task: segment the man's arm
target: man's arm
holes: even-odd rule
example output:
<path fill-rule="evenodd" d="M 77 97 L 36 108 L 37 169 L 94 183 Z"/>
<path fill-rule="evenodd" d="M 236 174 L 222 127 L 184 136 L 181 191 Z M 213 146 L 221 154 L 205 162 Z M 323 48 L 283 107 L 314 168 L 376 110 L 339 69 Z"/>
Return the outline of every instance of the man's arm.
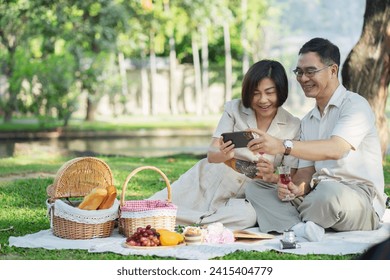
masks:
<path fill-rule="evenodd" d="M 330 139 L 307 141 L 297 141 L 293 140 L 293 147 L 291 150 L 290 155 L 298 158 L 312 161 L 331 160 L 337 160 L 341 158 L 353 148 L 347 141 L 340 137 L 336 136 L 332 136 Z M 283 139 L 276 138 L 262 131 L 255 129 L 250 130 L 256 133 L 260 136 L 249 142 L 248 146 L 251 151 L 255 153 L 264 152 L 270 154 L 282 154 L 285 152 L 285 148 L 283 144 Z"/>
<path fill-rule="evenodd" d="M 294 146 L 293 147 L 290 154 L 295 157 L 307 160 L 315 161 L 328 160 L 337 160 L 345 156 L 352 148 L 352 147 L 347 141 L 340 137 L 336 136 L 333 136 L 329 139 L 324 140 L 306 141 L 293 141 Z M 285 148 L 284 148 L 282 140 L 282 152 L 284 153 Z"/>

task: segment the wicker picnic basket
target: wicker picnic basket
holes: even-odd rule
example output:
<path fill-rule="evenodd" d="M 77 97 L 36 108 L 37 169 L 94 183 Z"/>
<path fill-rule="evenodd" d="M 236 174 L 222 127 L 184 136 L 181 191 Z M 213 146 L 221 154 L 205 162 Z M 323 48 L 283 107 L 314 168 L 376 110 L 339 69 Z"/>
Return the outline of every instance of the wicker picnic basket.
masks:
<path fill-rule="evenodd" d="M 117 199 L 111 208 L 102 210 L 84 210 L 77 207 L 81 201 L 76 199 L 86 196 L 94 187 L 106 187 L 113 184 L 113 179 L 111 171 L 108 165 L 103 161 L 97 158 L 91 157 L 79 157 L 66 162 L 58 171 L 54 180 L 53 184 L 47 187 L 47 193 L 50 198 L 46 201 L 53 234 L 59 237 L 67 239 L 89 239 L 94 238 L 107 237 L 111 235 L 115 225 L 115 221 L 118 216 L 119 202 Z"/>
<path fill-rule="evenodd" d="M 134 169 L 128 176 L 123 185 L 120 199 L 119 222 L 119 232 L 127 237 L 131 236 L 136 231 L 138 227 L 145 227 L 150 224 L 155 229 L 162 228 L 173 231 L 176 225 L 177 206 L 171 202 L 171 185 L 166 175 L 159 169 L 153 166 L 144 166 Z M 159 200 L 133 200 L 125 201 L 125 195 L 127 186 L 131 178 L 136 174 L 143 170 L 153 170 L 159 173 L 164 180 L 167 188 L 167 201 Z"/>

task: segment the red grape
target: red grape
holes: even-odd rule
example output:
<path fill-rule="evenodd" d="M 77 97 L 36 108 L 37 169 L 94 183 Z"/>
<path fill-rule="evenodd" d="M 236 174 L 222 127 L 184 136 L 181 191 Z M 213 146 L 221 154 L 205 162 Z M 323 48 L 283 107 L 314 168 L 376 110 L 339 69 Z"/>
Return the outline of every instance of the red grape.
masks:
<path fill-rule="evenodd" d="M 148 225 L 144 228 L 142 227 L 138 227 L 136 231 L 130 236 L 126 238 L 126 243 L 131 246 L 144 246 L 148 247 L 153 246 L 158 246 L 160 245 L 159 234 L 156 230 L 150 226 L 152 225 Z"/>

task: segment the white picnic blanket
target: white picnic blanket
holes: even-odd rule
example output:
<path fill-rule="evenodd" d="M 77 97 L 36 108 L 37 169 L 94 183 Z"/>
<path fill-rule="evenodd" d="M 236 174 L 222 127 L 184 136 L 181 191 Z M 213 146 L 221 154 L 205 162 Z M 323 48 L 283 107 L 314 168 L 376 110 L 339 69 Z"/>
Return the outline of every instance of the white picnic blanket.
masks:
<path fill-rule="evenodd" d="M 384 222 L 378 230 L 372 231 L 330 232 L 326 233 L 324 239 L 320 242 L 303 242 L 303 240 L 298 240 L 301 247 L 296 249 L 281 249 L 280 244 L 281 235 L 277 235 L 272 239 L 263 240 L 251 242 L 237 242 L 230 244 L 207 244 L 187 246 L 165 247 L 159 247 L 156 249 L 142 247 L 138 249 L 128 248 L 123 246 L 125 238 L 116 231 L 109 238 L 99 238 L 88 240 L 70 240 L 59 238 L 53 235 L 51 230 L 43 230 L 39 232 L 19 237 L 10 236 L 9 241 L 9 246 L 29 248 L 62 249 L 85 249 L 92 253 L 110 252 L 125 255 L 152 255 L 162 257 L 174 257 L 178 259 L 188 259 L 205 260 L 226 255 L 238 250 L 247 251 L 264 251 L 273 250 L 301 255 L 312 254 L 344 255 L 349 254 L 363 253 L 367 249 L 376 244 L 384 240 L 390 236 L 390 210 L 387 209 L 384 216 Z M 253 228 L 249 230 L 256 232 L 259 228 Z"/>

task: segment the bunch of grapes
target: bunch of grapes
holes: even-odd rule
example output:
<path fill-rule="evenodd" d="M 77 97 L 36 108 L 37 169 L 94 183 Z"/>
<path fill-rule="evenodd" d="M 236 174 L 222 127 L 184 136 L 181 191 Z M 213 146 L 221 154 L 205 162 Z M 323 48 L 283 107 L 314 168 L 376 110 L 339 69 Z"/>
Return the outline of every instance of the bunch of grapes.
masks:
<path fill-rule="evenodd" d="M 136 232 L 134 233 L 126 239 L 126 243 L 131 246 L 144 246 L 149 247 L 154 246 L 158 246 L 160 245 L 159 234 L 155 229 L 150 226 L 152 225 L 148 225 L 144 228 L 142 227 L 138 227 Z"/>

